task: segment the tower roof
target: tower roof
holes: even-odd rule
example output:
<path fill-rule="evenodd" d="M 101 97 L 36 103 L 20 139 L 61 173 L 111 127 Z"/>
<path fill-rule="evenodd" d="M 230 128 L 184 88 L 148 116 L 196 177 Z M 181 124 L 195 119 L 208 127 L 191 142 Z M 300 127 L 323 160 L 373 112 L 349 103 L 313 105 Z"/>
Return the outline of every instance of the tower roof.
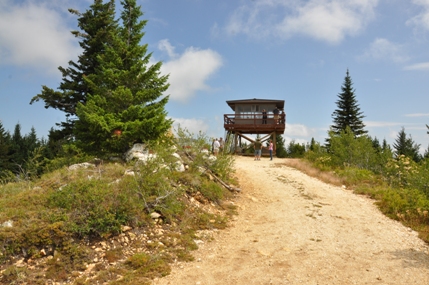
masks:
<path fill-rule="evenodd" d="M 236 105 L 257 104 L 272 104 L 276 106 L 276 107 L 280 109 L 284 109 L 284 100 L 266 99 L 260 99 L 254 98 L 252 99 L 248 99 L 234 100 L 226 101 L 226 102 L 231 108 L 231 109 L 235 111 L 235 107 Z"/>

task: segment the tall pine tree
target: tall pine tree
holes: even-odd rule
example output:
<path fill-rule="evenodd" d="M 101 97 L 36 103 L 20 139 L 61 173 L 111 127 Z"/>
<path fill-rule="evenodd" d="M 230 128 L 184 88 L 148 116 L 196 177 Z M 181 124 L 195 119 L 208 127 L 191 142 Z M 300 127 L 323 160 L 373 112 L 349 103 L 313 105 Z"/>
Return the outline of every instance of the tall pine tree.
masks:
<path fill-rule="evenodd" d="M 333 125 L 331 125 L 331 129 L 335 134 L 339 135 L 341 131 L 345 131 L 347 126 L 348 126 L 353 133 L 355 137 L 357 137 L 366 134 L 365 126 L 362 120 L 364 116 L 360 109 L 355 96 L 355 91 L 353 88 L 353 83 L 349 73 L 348 69 L 343 84 L 341 88 L 341 93 L 338 94 L 337 109 L 333 112 L 332 116 L 333 120 Z"/>
<path fill-rule="evenodd" d="M 147 52 L 147 44 L 141 46 L 140 42 L 144 35 L 143 29 L 148 21 L 139 19 L 143 14 L 140 7 L 136 5 L 136 0 L 121 0 L 123 8 L 121 15 L 121 24 L 116 31 L 112 31 L 111 40 L 104 48 L 105 53 L 98 56 L 99 67 L 97 72 L 86 77 L 86 81 L 93 91 L 85 104 L 79 104 L 77 110 L 78 119 L 76 123 L 75 137 L 82 148 L 89 152 L 96 153 L 106 152 L 111 153 L 121 153 L 125 151 L 135 142 L 143 142 L 156 139 L 170 129 L 172 122 L 166 118 L 165 106 L 168 101 L 168 96 L 163 96 L 169 85 L 167 81 L 169 77 L 160 75 L 161 62 L 148 66 L 152 54 Z"/>
<path fill-rule="evenodd" d="M 0 178 L 3 172 L 7 170 L 10 170 L 10 159 L 9 155 L 10 141 L 10 133 L 6 132 L 1 121 L 0 122 Z"/>
<path fill-rule="evenodd" d="M 421 160 L 421 156 L 419 152 L 420 145 L 414 142 L 414 141 L 411 136 L 411 134 L 408 138 L 406 134 L 404 128 L 402 128 L 397 137 L 393 145 L 395 155 L 398 157 L 401 155 L 403 155 L 412 159 L 416 162 L 420 161 Z"/>
<path fill-rule="evenodd" d="M 26 156 L 25 158 L 26 153 L 24 139 L 21 133 L 21 126 L 18 122 L 15 126 L 14 131 L 11 137 L 11 146 L 9 149 L 9 155 L 11 166 L 11 171 L 16 174 L 19 173 L 23 166 L 25 161 Z"/>
<path fill-rule="evenodd" d="M 61 128 L 56 136 L 59 138 L 63 138 L 72 134 L 76 112 L 77 103 L 86 104 L 88 94 L 93 94 L 93 92 L 85 79 L 85 77 L 95 73 L 98 68 L 99 62 L 96 58 L 105 52 L 104 48 L 111 40 L 112 30 L 116 29 L 117 24 L 114 18 L 115 14 L 115 1 L 111 0 L 106 3 L 101 0 L 95 0 L 90 7 L 85 13 L 80 13 L 75 10 L 69 9 L 69 12 L 78 16 L 78 26 L 81 31 L 72 31 L 72 34 L 80 40 L 79 44 L 83 50 L 82 54 L 78 58 L 78 62 L 69 61 L 69 68 L 60 67 L 58 68 L 62 74 L 62 81 L 59 86 L 57 91 L 46 86 L 42 86 L 42 92 L 31 99 L 30 104 L 43 99 L 46 108 L 52 108 L 60 110 L 64 112 L 66 116 L 66 121 L 60 124 Z"/>

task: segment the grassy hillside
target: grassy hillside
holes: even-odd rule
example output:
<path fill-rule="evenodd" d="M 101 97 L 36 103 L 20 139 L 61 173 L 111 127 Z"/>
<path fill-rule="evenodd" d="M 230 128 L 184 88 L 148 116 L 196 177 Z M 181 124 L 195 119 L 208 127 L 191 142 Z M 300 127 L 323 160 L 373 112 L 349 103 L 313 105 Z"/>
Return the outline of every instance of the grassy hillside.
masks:
<path fill-rule="evenodd" d="M 235 185 L 232 166 L 233 158 L 227 155 L 219 155 L 216 160 L 210 159 L 203 151 L 205 142 L 183 141 L 171 148 L 164 145 L 151 146 L 151 152 L 156 154 L 144 163 L 134 160 L 128 163 L 121 161 L 103 161 L 91 162 L 72 167 L 65 166 L 49 173 L 34 181 L 25 181 L 0 185 L 0 284 L 45 284 L 49 281 L 77 284 L 147 284 L 152 278 L 170 274 L 170 262 L 192 260 L 191 251 L 197 248 L 198 237 L 208 230 L 226 228 L 229 217 L 235 213 L 235 206 L 230 200 L 235 194 L 218 183 L 219 179 L 229 185 Z M 183 164 L 187 170 L 182 172 L 176 170 L 178 164 Z"/>

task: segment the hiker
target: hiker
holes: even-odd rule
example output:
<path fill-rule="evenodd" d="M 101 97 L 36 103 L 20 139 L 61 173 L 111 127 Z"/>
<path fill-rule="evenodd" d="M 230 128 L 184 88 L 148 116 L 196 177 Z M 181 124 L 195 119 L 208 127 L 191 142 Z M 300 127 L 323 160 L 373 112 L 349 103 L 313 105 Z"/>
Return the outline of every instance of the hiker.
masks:
<path fill-rule="evenodd" d="M 222 154 L 224 147 L 224 141 L 222 137 L 219 138 L 219 142 L 220 148 L 219 146 L 219 150 Z"/>
<path fill-rule="evenodd" d="M 259 138 L 257 138 L 254 144 L 255 154 L 255 159 L 253 160 L 260 160 L 262 148 L 262 144 Z"/>
<path fill-rule="evenodd" d="M 216 138 L 213 144 L 213 153 L 216 157 L 217 156 L 219 152 L 220 144 L 217 138 Z"/>
<path fill-rule="evenodd" d="M 274 117 L 274 121 L 277 125 L 278 123 L 279 113 L 279 109 L 277 107 L 273 110 Z"/>
<path fill-rule="evenodd" d="M 262 113 L 263 117 L 262 124 L 267 124 L 267 113 L 265 109 L 263 109 Z"/>

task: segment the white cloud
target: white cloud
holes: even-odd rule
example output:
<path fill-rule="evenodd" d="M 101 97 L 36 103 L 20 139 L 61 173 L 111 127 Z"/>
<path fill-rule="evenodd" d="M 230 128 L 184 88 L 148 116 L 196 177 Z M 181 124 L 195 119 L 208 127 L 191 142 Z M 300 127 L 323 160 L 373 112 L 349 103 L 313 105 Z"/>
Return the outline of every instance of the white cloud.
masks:
<path fill-rule="evenodd" d="M 407 114 L 404 116 L 409 117 L 429 117 L 429 113 L 416 113 L 412 114 Z"/>
<path fill-rule="evenodd" d="M 294 141 L 294 144 L 298 144 L 302 145 L 302 144 L 306 145 L 312 140 L 301 139 L 297 139 L 285 136 L 284 138 L 285 142 L 284 144 L 287 148 L 289 144 L 293 141 Z"/>
<path fill-rule="evenodd" d="M 378 3 L 378 0 L 312 0 L 308 1 L 298 0 L 293 1 L 279 0 L 265 0 L 263 1 L 255 1 L 249 4 L 243 5 L 234 11 L 225 29 L 228 35 L 235 35 L 241 33 L 253 38 L 260 39 L 265 39 L 268 37 L 275 37 L 283 39 L 287 39 L 295 35 L 302 35 L 319 40 L 334 44 L 340 42 L 347 36 L 353 36 L 359 33 L 375 16 L 374 10 Z"/>
<path fill-rule="evenodd" d="M 426 30 L 429 30 L 429 0 L 413 0 L 412 2 L 417 5 L 422 6 L 421 13 L 407 21 L 406 24 L 410 25 L 414 25 L 417 27 L 422 28 Z"/>
<path fill-rule="evenodd" d="M 285 135 L 286 135 L 290 137 L 310 137 L 314 131 L 309 129 L 308 128 L 307 126 L 300 124 L 287 124 L 289 123 L 286 124 Z"/>
<path fill-rule="evenodd" d="M 370 45 L 370 46 L 360 58 L 370 60 L 383 60 L 392 61 L 396 63 L 401 63 L 410 59 L 405 53 L 402 46 L 398 44 L 393 43 L 386 39 L 382 38 L 376 38 Z"/>
<path fill-rule="evenodd" d="M 414 65 L 409 65 L 404 68 L 406 70 L 429 70 L 429 62 L 421 62 L 423 63 L 412 64 Z"/>
<path fill-rule="evenodd" d="M 158 44 L 158 48 L 162 51 L 166 51 L 169 57 L 173 58 L 176 57 L 176 53 L 174 51 L 175 49 L 170 43 L 167 39 L 163 39 L 165 40 L 161 40 Z"/>
<path fill-rule="evenodd" d="M 177 130 L 180 126 L 180 128 L 188 130 L 190 133 L 196 135 L 201 131 L 202 133 L 206 133 L 209 129 L 209 125 L 203 120 L 199 119 L 194 119 L 176 118 L 172 118 L 173 122 L 174 120 L 173 126 L 174 130 Z"/>
<path fill-rule="evenodd" d="M 168 53 L 172 60 L 163 63 L 161 72 L 165 74 L 169 74 L 169 79 L 170 87 L 168 90 L 171 99 L 181 101 L 185 101 L 191 97 L 197 92 L 203 90 L 210 90 L 210 87 L 205 83 L 222 65 L 222 57 L 216 52 L 210 49 L 203 50 L 192 47 L 186 49 L 183 54 L 179 55 L 174 53 L 174 48 L 166 39 L 160 42 L 159 47 Z"/>
<path fill-rule="evenodd" d="M 396 130 L 390 130 L 388 134 L 388 138 L 390 138 L 392 140 L 396 140 L 396 139 L 398 136 L 399 130 L 395 131 Z"/>
<path fill-rule="evenodd" d="M 380 128 L 384 127 L 399 126 L 404 125 L 403 123 L 393 122 L 374 121 L 364 121 L 365 126 L 368 127 L 377 128 L 382 127 Z"/>
<path fill-rule="evenodd" d="M 64 17 L 58 10 L 54 10 L 55 2 L 51 5 L 43 2 L 38 2 L 32 1 L 19 4 L 7 0 L 0 3 L 0 62 L 4 64 L 14 65 L 34 68 L 53 73 L 58 72 L 57 67 L 61 65 L 66 65 L 69 60 L 75 58 L 80 50 L 70 32 L 70 30 L 65 24 Z"/>

